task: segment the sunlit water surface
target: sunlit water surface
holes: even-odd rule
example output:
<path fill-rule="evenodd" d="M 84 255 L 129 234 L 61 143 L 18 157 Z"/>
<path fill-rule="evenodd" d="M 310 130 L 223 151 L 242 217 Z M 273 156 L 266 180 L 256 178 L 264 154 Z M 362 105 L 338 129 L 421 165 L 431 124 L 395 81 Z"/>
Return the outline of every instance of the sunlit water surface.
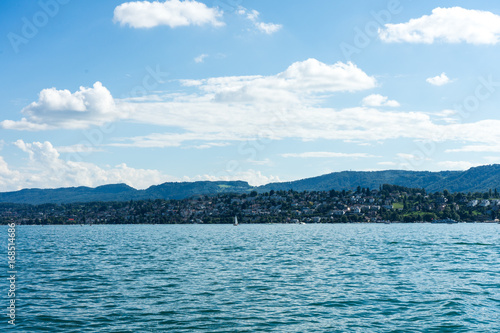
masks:
<path fill-rule="evenodd" d="M 443 225 L 422 224 L 242 225 L 236 227 L 228 225 L 17 226 L 17 306 L 15 331 L 24 332 L 500 332 L 500 224 L 465 224 Z M 7 227 L 2 227 L 2 247 L 5 257 L 1 274 L 2 308 L 7 307 L 6 256 Z M 10 328 L 4 314 L 0 329 Z"/>

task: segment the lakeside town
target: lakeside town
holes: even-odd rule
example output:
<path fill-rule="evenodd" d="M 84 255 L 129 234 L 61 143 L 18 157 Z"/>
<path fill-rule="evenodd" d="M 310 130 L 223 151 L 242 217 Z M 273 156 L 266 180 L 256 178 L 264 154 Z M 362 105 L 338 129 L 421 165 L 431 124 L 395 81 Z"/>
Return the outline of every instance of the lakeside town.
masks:
<path fill-rule="evenodd" d="M 399 222 L 448 222 L 452 221 L 473 222 L 498 222 L 500 206 L 500 197 L 497 189 L 482 193 L 452 193 L 448 191 L 429 193 L 422 189 L 413 189 L 392 185 L 383 185 L 378 189 L 358 188 L 354 191 L 325 191 L 299 192 L 291 190 L 260 193 L 253 191 L 247 194 L 221 194 L 212 196 L 201 195 L 182 200 L 146 200 L 136 201 L 30 205 L 26 204 L 0 204 L 0 224 L 12 223 L 44 225 L 57 224 L 189 224 L 201 224 L 232 223 L 235 215 L 243 223 L 348 223 L 363 222 L 376 223 Z"/>

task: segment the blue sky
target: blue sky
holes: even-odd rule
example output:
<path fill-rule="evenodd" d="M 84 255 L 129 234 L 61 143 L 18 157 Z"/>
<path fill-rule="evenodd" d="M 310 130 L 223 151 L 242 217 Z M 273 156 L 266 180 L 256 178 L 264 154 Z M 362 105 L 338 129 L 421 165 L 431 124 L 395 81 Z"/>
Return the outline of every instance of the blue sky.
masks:
<path fill-rule="evenodd" d="M 500 3 L 493 1 L 259 1 L 236 0 L 135 2 L 111 1 L 42 0 L 38 1 L 3 1 L 0 5 L 0 191 L 37 187 L 90 186 L 123 182 L 140 189 L 166 181 L 245 180 L 254 185 L 299 179 L 342 170 L 464 170 L 477 165 L 500 163 L 500 69 L 497 62 L 500 49 Z"/>

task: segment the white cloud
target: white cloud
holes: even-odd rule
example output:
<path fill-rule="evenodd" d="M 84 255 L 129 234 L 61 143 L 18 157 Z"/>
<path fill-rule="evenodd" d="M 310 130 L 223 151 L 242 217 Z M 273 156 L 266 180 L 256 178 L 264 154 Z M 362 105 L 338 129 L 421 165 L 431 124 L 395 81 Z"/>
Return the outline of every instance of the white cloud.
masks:
<path fill-rule="evenodd" d="M 483 158 L 486 162 L 487 160 L 487 164 L 499 164 L 500 162 L 500 156 L 484 156 Z"/>
<path fill-rule="evenodd" d="M 12 191 L 24 188 L 51 188 L 75 186 L 86 186 L 93 187 L 106 184 L 125 183 L 135 188 L 141 189 L 165 182 L 212 180 L 240 180 L 247 181 L 252 185 L 260 185 L 280 181 L 279 177 L 263 175 L 260 171 L 250 169 L 234 172 L 230 170 L 219 175 L 202 175 L 191 177 L 173 177 L 153 169 L 137 169 L 128 166 L 124 163 L 111 167 L 103 168 L 89 162 L 77 162 L 63 159 L 57 149 L 49 141 L 28 143 L 18 140 L 13 144 L 28 155 L 28 160 L 25 166 L 13 171 L 0 155 L 0 188 L 4 191 Z"/>
<path fill-rule="evenodd" d="M 372 107 L 379 107 L 383 106 L 394 107 L 398 107 L 401 105 L 395 100 L 389 100 L 388 97 L 380 95 L 381 94 L 371 94 L 363 99 L 362 101 L 362 105 Z"/>
<path fill-rule="evenodd" d="M 385 161 L 383 162 L 379 162 L 376 164 L 390 167 L 396 166 L 397 164 L 397 163 L 390 161 Z"/>
<path fill-rule="evenodd" d="M 278 31 L 282 28 L 282 24 L 269 23 L 265 23 L 258 20 L 260 14 L 258 11 L 254 10 L 249 10 L 245 8 L 240 6 L 237 12 L 240 15 L 244 16 L 249 20 L 251 21 L 255 28 L 257 28 L 259 31 L 270 35 Z"/>
<path fill-rule="evenodd" d="M 202 54 L 194 58 L 194 61 L 197 63 L 203 63 L 204 61 L 208 56 L 207 54 Z"/>
<path fill-rule="evenodd" d="M 372 158 L 377 156 L 372 155 L 364 153 L 349 153 L 327 152 L 306 152 L 304 153 L 289 153 L 281 154 L 281 156 L 287 158 L 291 157 L 296 158 Z"/>
<path fill-rule="evenodd" d="M 6 162 L 2 156 L 0 156 L 0 187 L 2 191 L 15 190 L 19 189 L 21 177 L 21 173 L 16 170 L 11 170 Z"/>
<path fill-rule="evenodd" d="M 429 161 L 430 159 L 429 157 L 419 154 L 418 154 L 399 153 L 395 155 L 401 160 L 412 161 L 412 162 L 419 161 Z"/>
<path fill-rule="evenodd" d="M 431 85 L 440 86 L 447 84 L 451 82 L 452 82 L 444 72 L 443 73 L 437 76 L 425 79 L 427 80 L 425 81 L 431 84 Z"/>
<path fill-rule="evenodd" d="M 199 26 L 208 24 L 216 27 L 223 26 L 223 22 L 219 20 L 223 13 L 215 8 L 209 8 L 204 4 L 193 0 L 189 1 L 168 0 L 164 2 L 155 1 L 153 2 L 145 1 L 127 2 L 120 5 L 115 8 L 113 21 L 121 24 L 119 25 L 128 25 L 133 28 L 150 28 L 162 25 L 168 26 L 172 28 L 183 26 L 195 25 Z"/>
<path fill-rule="evenodd" d="M 187 148 L 204 149 L 208 149 L 214 147 L 223 147 L 228 146 L 231 144 L 228 142 L 208 142 L 200 145 L 196 145 L 191 147 L 185 147 Z"/>
<path fill-rule="evenodd" d="M 69 146 L 60 146 L 56 147 L 57 151 L 61 153 L 82 153 L 87 154 L 95 152 L 102 152 L 105 150 L 90 145 L 90 143 L 88 144 L 77 144 Z"/>
<path fill-rule="evenodd" d="M 456 138 L 458 134 L 450 131 L 445 127 L 433 123 L 427 114 L 412 112 L 385 112 L 368 108 L 354 108 L 339 110 L 317 107 L 294 105 L 287 107 L 272 103 L 247 105 L 243 103 L 235 105 L 201 101 L 197 103 L 161 103 L 145 106 L 140 104 L 142 117 L 156 124 L 181 128 L 183 133 L 158 133 L 130 138 L 125 138 L 111 145 L 127 147 L 157 147 L 180 146 L 183 142 L 196 141 L 222 142 L 256 140 L 279 140 L 287 138 L 298 138 L 304 140 L 324 139 L 329 140 L 362 140 L 367 142 L 398 138 L 412 138 L 425 139 L 436 136 L 451 135 Z"/>
<path fill-rule="evenodd" d="M 96 82 L 92 88 L 81 87 L 77 92 L 72 93 L 68 90 L 58 90 L 55 88 L 44 89 L 40 92 L 38 101 L 33 103 L 22 109 L 21 113 L 26 116 L 19 121 L 4 120 L 0 123 L 0 127 L 6 129 L 38 131 L 61 128 L 69 129 L 84 128 L 93 125 L 99 125 L 116 120 L 123 116 L 117 110 L 114 99 L 111 94 L 100 82 Z"/>
<path fill-rule="evenodd" d="M 272 166 L 274 165 L 273 161 L 268 158 L 266 158 L 262 160 L 252 160 L 252 159 L 245 161 L 247 162 L 256 165 L 261 165 Z"/>
<path fill-rule="evenodd" d="M 445 151 L 446 153 L 467 152 L 489 152 L 500 153 L 500 144 L 489 144 L 487 145 L 467 145 L 460 148 L 453 149 L 449 149 Z"/>
<path fill-rule="evenodd" d="M 80 87 L 79 91 L 72 93 L 68 90 L 46 89 L 42 90 L 38 101 L 30 104 L 21 111 L 26 116 L 19 121 L 7 120 L 0 122 L 0 127 L 6 129 L 39 131 L 53 129 L 71 129 L 86 128 L 93 125 L 100 125 L 122 119 L 168 126 L 181 126 L 188 122 L 198 123 L 196 119 L 207 121 L 203 126 L 212 125 L 216 114 L 233 112 L 240 113 L 249 109 L 259 113 L 260 117 L 268 118 L 257 110 L 264 108 L 280 106 L 285 107 L 307 105 L 316 98 L 318 94 L 366 90 L 376 86 L 376 80 L 351 63 L 338 62 L 332 65 L 325 64 L 314 59 L 294 63 L 283 72 L 272 76 L 248 76 L 212 78 L 201 80 L 182 80 L 181 85 L 188 87 L 197 87 L 201 94 L 172 94 L 145 96 L 141 98 L 114 100 L 111 94 L 99 81 L 91 88 Z"/>
<path fill-rule="evenodd" d="M 469 123 L 455 123 L 445 122 L 434 114 L 422 112 L 411 112 L 383 111 L 376 108 L 364 107 L 336 109 L 322 105 L 334 93 L 360 91 L 376 87 L 376 80 L 351 63 L 325 64 L 314 59 L 293 63 L 284 72 L 267 76 L 259 75 L 209 78 L 198 80 L 186 80 L 181 82 L 189 92 L 167 93 L 155 92 L 155 98 L 146 98 L 141 101 L 122 99 L 114 100 L 108 90 L 98 83 L 92 88 L 83 88 L 74 93 L 52 89 L 22 111 L 28 116 L 20 121 L 4 121 L 0 123 L 3 128 L 45 129 L 52 128 L 80 128 L 115 120 L 126 120 L 133 123 L 152 124 L 169 128 L 169 131 L 124 138 L 108 138 L 109 145 L 119 147 L 193 147 L 203 148 L 240 141 L 297 139 L 308 141 L 320 139 L 327 140 L 338 140 L 360 144 L 395 139 L 429 140 L 434 142 L 455 141 L 473 145 L 486 145 L 500 141 L 500 120 L 490 119 Z M 440 112 L 443 116 L 452 115 L 451 111 Z M 68 112 L 60 109 L 71 108 L 76 109 Z M 101 149 L 100 145 L 95 145 L 94 149 Z M 76 147 L 65 148 L 68 152 Z"/>
<path fill-rule="evenodd" d="M 184 177 L 184 181 L 215 181 L 219 180 L 224 181 L 233 181 L 238 180 L 247 181 L 250 185 L 254 186 L 258 186 L 274 182 L 282 182 L 278 176 L 267 176 L 262 174 L 261 171 L 258 171 L 251 169 L 245 171 L 231 172 L 228 171 L 227 174 L 217 175 L 202 175 L 191 178 Z"/>
<path fill-rule="evenodd" d="M 258 29 L 258 30 L 267 34 L 272 34 L 278 31 L 282 28 L 282 25 L 280 24 L 268 23 L 260 22 L 256 22 L 255 25 Z"/>
<path fill-rule="evenodd" d="M 385 29 L 379 29 L 379 36 L 383 42 L 399 42 L 422 43 L 430 44 L 439 41 L 447 43 L 457 43 L 464 42 L 472 44 L 496 44 L 499 42 L 500 30 L 500 16 L 487 11 L 475 10 L 470 10 L 459 7 L 443 8 L 438 8 L 433 9 L 431 15 L 425 15 L 419 18 L 413 19 L 405 23 L 393 24 L 385 24 Z"/>
<path fill-rule="evenodd" d="M 473 167 L 476 167 L 482 165 L 479 163 L 474 163 L 467 161 L 443 161 L 437 163 L 439 167 L 440 167 L 444 170 L 467 170 Z"/>
<path fill-rule="evenodd" d="M 290 138 L 296 138 L 307 141 L 319 139 L 364 142 L 380 142 L 391 139 L 410 139 L 435 142 L 454 141 L 489 144 L 493 142 L 500 142 L 500 120 L 484 120 L 472 123 L 450 123 L 440 124 L 433 121 L 433 115 L 422 112 L 406 112 L 384 111 L 365 107 L 336 110 L 313 105 L 316 101 L 306 101 L 295 103 L 288 101 L 262 100 L 263 96 L 245 99 L 241 101 L 233 99 L 229 102 L 220 102 L 213 98 L 216 94 L 210 93 L 205 96 L 191 96 L 186 100 L 167 101 L 160 103 L 134 104 L 130 114 L 140 115 L 135 121 L 139 121 L 177 128 L 177 133 L 158 133 L 117 140 L 111 146 L 134 147 L 166 147 L 181 146 L 186 143 L 201 142 L 222 142 L 264 140 L 280 140 Z"/>
<path fill-rule="evenodd" d="M 200 80 L 182 80 L 184 86 L 196 86 L 204 92 L 212 94 L 215 101 L 222 102 L 284 102 L 298 103 L 300 97 L 309 96 L 313 94 L 364 90 L 376 87 L 376 79 L 368 75 L 351 62 L 346 63 L 338 62 L 332 65 L 326 64 L 314 59 L 292 63 L 285 71 L 273 76 L 251 76 L 223 77 Z"/>
<path fill-rule="evenodd" d="M 27 166 L 20 169 L 16 176 L 16 181 L 8 184 L 7 189 L 12 190 L 23 188 L 49 188 L 73 186 L 89 186 L 93 187 L 105 184 L 120 183 L 125 183 L 136 188 L 145 188 L 151 185 L 171 180 L 172 178 L 156 170 L 131 168 L 125 164 L 121 164 L 111 168 L 102 168 L 94 164 L 85 162 L 76 162 L 62 159 L 58 150 L 49 142 L 39 142 L 27 143 L 22 140 L 17 140 L 14 145 L 29 155 Z M 5 183 L 5 179 L 0 178 L 0 183 Z"/>

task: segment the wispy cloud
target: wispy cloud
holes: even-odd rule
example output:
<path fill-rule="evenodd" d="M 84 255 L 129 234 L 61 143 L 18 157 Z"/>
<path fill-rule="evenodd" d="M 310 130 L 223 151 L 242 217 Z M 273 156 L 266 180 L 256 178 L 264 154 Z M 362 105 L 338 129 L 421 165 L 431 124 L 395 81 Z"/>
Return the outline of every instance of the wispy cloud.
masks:
<path fill-rule="evenodd" d="M 433 9 L 431 15 L 425 15 L 419 18 L 412 19 L 405 23 L 393 24 L 385 24 L 384 28 L 379 30 L 379 36 L 382 41 L 387 42 L 397 42 L 424 43 L 431 44 L 435 42 L 456 43 L 463 42 L 473 44 L 498 44 L 500 35 L 500 16 L 487 11 L 465 9 L 460 7 L 444 8 L 438 8 Z"/>
<path fill-rule="evenodd" d="M 482 164 L 478 163 L 473 163 L 469 161 L 443 161 L 437 163 L 438 166 L 445 170 L 467 170 L 473 167 L 476 167 Z"/>
<path fill-rule="evenodd" d="M 89 144 L 74 144 L 76 145 L 66 146 L 60 146 L 56 147 L 56 148 L 59 153 L 83 153 L 87 154 L 97 152 L 104 152 L 105 150 L 101 148 L 94 147 Z"/>
<path fill-rule="evenodd" d="M 395 162 L 389 161 L 385 161 L 383 162 L 379 162 L 377 163 L 378 165 L 390 167 L 397 166 L 397 163 Z"/>
<path fill-rule="evenodd" d="M 303 153 L 289 153 L 281 154 L 282 157 L 288 158 L 292 157 L 293 158 L 373 158 L 378 156 L 364 153 L 350 153 L 328 152 L 305 152 Z"/>
<path fill-rule="evenodd" d="M 202 149 L 207 149 L 215 147 L 223 147 L 228 146 L 231 144 L 228 142 L 209 142 L 202 144 L 189 147 L 185 147 L 187 148 Z"/>
<path fill-rule="evenodd" d="M 281 30 L 282 26 L 281 24 L 270 23 L 266 23 L 259 20 L 260 13 L 258 11 L 254 10 L 249 10 L 243 7 L 239 7 L 237 13 L 245 17 L 249 20 L 251 21 L 255 28 L 257 28 L 259 31 L 270 35 L 280 30 Z"/>
<path fill-rule="evenodd" d="M 194 58 L 194 61 L 197 63 L 203 63 L 205 59 L 210 55 L 207 54 L 202 54 Z"/>
<path fill-rule="evenodd" d="M 444 152 L 448 153 L 467 152 L 478 152 L 482 153 L 485 152 L 489 152 L 500 153 L 500 144 L 489 144 L 485 145 L 466 145 L 460 148 L 453 149 L 449 149 Z"/>

